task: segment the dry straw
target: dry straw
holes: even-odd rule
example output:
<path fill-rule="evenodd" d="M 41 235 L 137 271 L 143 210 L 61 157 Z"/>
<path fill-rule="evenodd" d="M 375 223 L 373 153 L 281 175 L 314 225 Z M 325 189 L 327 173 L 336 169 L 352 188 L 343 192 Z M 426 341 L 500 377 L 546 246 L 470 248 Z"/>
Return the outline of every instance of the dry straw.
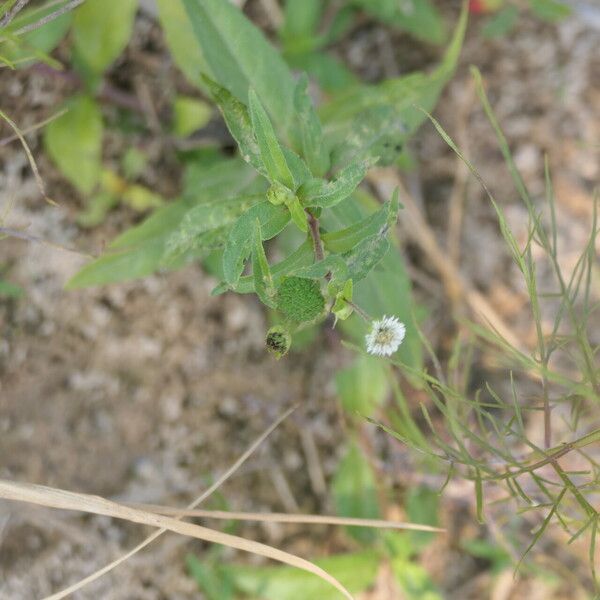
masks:
<path fill-rule="evenodd" d="M 80 581 L 44 599 L 49 600 L 59 600 L 71 594 L 107 573 L 142 549 L 164 533 L 168 531 L 260 555 L 310 572 L 332 585 L 347 598 L 352 599 L 351 595 L 339 581 L 311 562 L 271 546 L 180 520 L 186 516 L 191 516 L 221 519 L 255 520 L 319 524 L 354 525 L 440 532 L 444 530 L 428 526 L 377 520 L 353 519 L 312 515 L 237 513 L 195 510 L 197 506 L 208 497 L 239 469 L 242 464 L 251 456 L 273 430 L 293 411 L 295 406 L 283 414 L 261 435 L 216 482 L 185 509 L 178 509 L 170 507 L 122 504 L 97 496 L 73 492 L 39 485 L 0 480 L 0 498 L 21 502 L 25 502 L 58 509 L 71 510 L 112 517 L 157 528 L 157 530 L 134 548 L 114 561 Z"/>

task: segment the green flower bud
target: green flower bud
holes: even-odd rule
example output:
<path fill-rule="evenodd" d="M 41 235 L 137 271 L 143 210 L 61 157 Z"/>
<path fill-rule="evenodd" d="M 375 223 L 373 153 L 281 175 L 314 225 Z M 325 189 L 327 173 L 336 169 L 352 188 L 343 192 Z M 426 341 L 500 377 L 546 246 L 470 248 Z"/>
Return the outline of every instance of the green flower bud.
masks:
<path fill-rule="evenodd" d="M 265 339 L 267 350 L 271 353 L 278 359 L 279 359 L 286 354 L 291 346 L 292 339 L 288 330 L 281 326 L 277 325 L 270 328 L 267 333 Z"/>
<path fill-rule="evenodd" d="M 312 321 L 323 313 L 325 305 L 325 300 L 321 292 L 319 283 L 314 280 L 306 278 L 292 276 L 284 279 L 277 291 L 277 309 L 287 318 L 291 321 L 298 323 Z"/>
<path fill-rule="evenodd" d="M 288 204 L 292 202 L 295 198 L 295 194 L 291 190 L 281 183 L 275 180 L 267 192 L 267 197 L 268 201 L 275 205 Z"/>

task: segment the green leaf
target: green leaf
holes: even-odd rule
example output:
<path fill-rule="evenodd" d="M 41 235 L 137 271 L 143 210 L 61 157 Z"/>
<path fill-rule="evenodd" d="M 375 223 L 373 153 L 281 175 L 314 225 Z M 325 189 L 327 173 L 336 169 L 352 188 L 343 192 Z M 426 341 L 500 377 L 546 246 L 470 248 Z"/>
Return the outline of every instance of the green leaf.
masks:
<path fill-rule="evenodd" d="M 378 210 L 359 222 L 344 229 L 328 233 L 322 233 L 321 238 L 324 246 L 329 252 L 338 253 L 344 253 L 348 252 L 354 248 L 363 240 L 376 234 L 381 234 L 386 227 L 390 227 L 396 221 L 398 209 L 398 195 L 396 191 L 392 200 L 388 201 Z"/>
<path fill-rule="evenodd" d="M 192 163 L 185 171 L 183 198 L 157 210 L 140 224 L 129 229 L 113 240 L 109 247 L 109 253 L 90 263 L 71 279 L 66 287 L 75 288 L 106 284 L 146 276 L 165 266 L 164 260 L 169 239 L 180 227 L 181 222 L 185 215 L 196 206 L 228 193 L 241 194 L 252 191 L 256 180 L 255 172 L 238 157 L 207 164 L 199 162 Z M 173 269 L 191 256 L 201 256 L 224 244 L 225 232 L 221 228 L 198 234 L 188 249 L 189 254 L 183 254 L 177 261 L 171 260 L 168 266 Z"/>
<path fill-rule="evenodd" d="M 291 274 L 312 263 L 314 253 L 312 240 L 309 236 L 301 246 L 300 246 L 284 259 L 278 263 L 271 266 L 271 272 L 276 287 L 283 276 Z M 231 287 L 225 283 L 220 284 L 211 292 L 214 296 L 225 292 L 230 289 L 241 294 L 253 293 L 255 291 L 254 286 L 254 280 L 253 276 L 241 276 L 236 285 Z"/>
<path fill-rule="evenodd" d="M 322 176 L 329 170 L 329 157 L 324 143 L 321 124 L 307 90 L 308 82 L 306 75 L 303 75 L 299 80 L 296 86 L 294 97 L 297 123 L 300 134 L 302 153 L 305 158 L 312 173 L 318 177 Z"/>
<path fill-rule="evenodd" d="M 112 283 L 146 276 L 153 273 L 162 260 L 165 245 L 159 240 L 146 243 L 132 250 L 128 250 L 115 253 L 108 253 L 84 266 L 66 285 L 66 289 L 75 289 Z"/>
<path fill-rule="evenodd" d="M 382 20 L 388 26 L 394 26 L 409 32 L 417 38 L 430 43 L 439 44 L 444 41 L 445 33 L 443 22 L 439 13 L 430 0 L 385 0 L 352 0 L 353 4 L 358 5 L 368 12 Z"/>
<path fill-rule="evenodd" d="M 299 192 L 301 201 L 304 206 L 311 207 L 331 208 L 351 195 L 363 179 L 368 171 L 377 160 L 371 158 L 352 163 L 338 173 L 337 177 L 332 181 L 328 182 L 324 180 L 313 180 L 303 185 Z"/>
<path fill-rule="evenodd" d="M 316 36 L 316 31 L 324 9 L 324 5 L 322 0 L 286 0 L 284 8 L 284 21 L 280 31 L 280 35 L 287 49 L 291 47 L 296 48 L 300 46 L 305 47 L 312 45 L 311 40 L 314 40 Z"/>
<path fill-rule="evenodd" d="M 299 230 L 305 233 L 308 231 L 308 218 L 306 213 L 298 198 L 295 195 L 287 204 L 287 208 L 289 209 L 292 220 Z"/>
<path fill-rule="evenodd" d="M 210 69 L 204 57 L 191 21 L 184 6 L 183 0 L 156 0 L 158 8 L 160 23 L 168 46 L 174 61 L 190 82 L 198 86 L 203 87 L 201 73 L 208 73 Z"/>
<path fill-rule="evenodd" d="M 101 172 L 101 152 L 103 128 L 100 110 L 95 101 L 87 95 L 82 95 L 72 98 L 67 104 L 68 112 L 51 122 L 46 128 L 44 140 L 47 152 L 61 171 L 74 186 L 83 194 L 89 194 L 98 182 Z"/>
<path fill-rule="evenodd" d="M 571 9 L 565 2 L 558 0 L 529 0 L 529 5 L 531 10 L 537 17 L 550 22 L 556 22 L 568 17 L 571 13 Z"/>
<path fill-rule="evenodd" d="M 351 138 L 355 125 L 360 122 L 360 115 L 371 115 L 377 107 L 391 107 L 394 111 L 395 120 L 403 125 L 404 133 L 394 142 L 403 145 L 425 120 L 425 116 L 416 106 L 431 110 L 435 105 L 444 86 L 454 72 L 461 49 L 467 22 L 468 12 L 465 4 L 451 42 L 440 65 L 429 75 L 415 73 L 402 77 L 386 80 L 381 84 L 356 86 L 346 92 L 340 94 L 320 110 L 326 134 L 333 136 L 334 142 L 343 143 L 346 139 Z"/>
<path fill-rule="evenodd" d="M 288 56 L 288 60 L 291 66 L 298 70 L 304 71 L 317 82 L 320 88 L 329 93 L 338 93 L 352 86 L 360 84 L 358 78 L 339 60 L 323 52 L 311 52 L 298 55 L 292 55 Z"/>
<path fill-rule="evenodd" d="M 173 130 L 175 134 L 180 137 L 186 137 L 191 134 L 207 125 L 212 116 L 212 109 L 207 103 L 192 97 L 182 96 L 176 96 L 173 107 Z"/>
<path fill-rule="evenodd" d="M 500 37 L 507 34 L 512 29 L 516 23 L 520 12 L 516 6 L 508 5 L 496 13 L 487 21 L 482 30 L 483 36 L 489 38 Z"/>
<path fill-rule="evenodd" d="M 298 55 L 292 55 L 288 56 L 288 61 L 292 67 L 298 70 L 304 71 L 317 82 L 320 88 L 327 92 L 332 93 L 339 92 L 359 83 L 355 75 L 339 60 L 323 52 L 311 52 Z"/>
<path fill-rule="evenodd" d="M 294 81 L 291 73 L 279 54 L 267 41 L 261 31 L 252 24 L 232 3 L 221 0 L 183 0 L 196 37 L 196 42 L 200 46 L 208 74 L 242 102 L 247 103 L 249 89 L 253 88 L 278 128 L 288 131 L 293 117 L 293 99 Z"/>
<path fill-rule="evenodd" d="M 313 176 L 304 160 L 297 155 L 297 154 L 283 145 L 282 150 L 288 166 L 292 174 L 296 188 L 297 188 L 305 182 L 313 178 Z"/>
<path fill-rule="evenodd" d="M 200 589 L 206 594 L 207 600 L 233 600 L 233 583 L 232 579 L 225 570 L 219 567 L 214 560 L 209 561 L 205 564 L 201 562 L 193 555 L 188 555 L 186 558 L 187 567 L 190 574 L 196 581 Z"/>
<path fill-rule="evenodd" d="M 267 200 L 256 205 L 240 216 L 231 229 L 223 256 L 223 273 L 225 281 L 231 286 L 235 286 L 243 270 L 245 261 L 248 257 L 252 249 L 252 236 L 255 219 L 260 221 L 262 240 L 270 239 L 276 235 L 289 223 L 290 217 L 289 211 L 285 207 L 272 205 Z"/>
<path fill-rule="evenodd" d="M 15 64 L 17 68 L 29 67 L 33 62 L 40 61 L 48 62 L 46 55 L 56 48 L 67 32 L 72 22 L 72 13 L 68 12 L 41 27 L 21 36 L 8 36 L 6 31 L 1 32 L 8 38 L 2 45 L 2 52 L 3 58 Z M 24 10 L 11 22 L 8 33 L 16 31 L 22 27 L 33 23 L 53 12 L 59 7 L 40 7 L 42 8 Z"/>
<path fill-rule="evenodd" d="M 199 236 L 208 231 L 232 224 L 241 214 L 260 202 L 263 197 L 256 195 L 236 197 L 224 200 L 200 204 L 187 211 L 181 220 L 178 229 L 169 236 L 166 245 L 165 260 L 171 260 L 180 256 L 197 246 Z"/>
<path fill-rule="evenodd" d="M 132 33 L 134 19 L 137 8 L 137 0 L 88 0 L 76 9 L 72 29 L 73 33 L 74 49 L 78 56 L 91 71 L 97 74 L 101 73 L 119 56 L 126 46 Z"/>
<path fill-rule="evenodd" d="M 330 589 L 322 580 L 311 574 L 294 568 L 276 566 L 262 567 L 241 565 L 226 568 L 238 590 L 252 598 L 259 598 L 263 600 L 339 600 L 340 596 L 339 592 Z M 315 563 L 341 582 L 352 594 L 359 594 L 374 583 L 381 559 L 376 552 L 371 550 L 352 554 L 342 554 L 314 560 Z"/>
<path fill-rule="evenodd" d="M 8 281 L 4 280 L 0 278 L 0 297 L 9 298 L 21 298 L 24 294 L 24 290 L 20 287 Z"/>
<path fill-rule="evenodd" d="M 380 512 L 375 482 L 375 476 L 368 461 L 356 444 L 352 443 L 349 447 L 337 470 L 332 483 L 332 492 L 337 514 L 347 517 L 376 519 L 380 517 Z M 370 542 L 374 540 L 376 534 L 371 530 L 367 530 L 363 528 L 348 527 L 348 533 L 361 542 Z"/>
<path fill-rule="evenodd" d="M 345 261 L 341 256 L 332 254 L 313 264 L 302 268 L 294 272 L 296 276 L 314 279 L 322 279 L 330 272 L 332 281 L 345 282 L 348 278 L 348 269 Z"/>
<path fill-rule="evenodd" d="M 344 255 L 347 264 L 349 276 L 356 282 L 364 279 L 375 266 L 381 261 L 388 251 L 390 247 L 390 243 L 387 237 L 387 226 L 384 231 L 364 239 L 352 250 Z"/>
<path fill-rule="evenodd" d="M 384 315 L 394 315 L 408 325 L 405 339 L 398 352 L 399 356 L 403 363 L 419 367 L 422 363 L 422 347 L 416 329 L 410 326 L 413 320 L 413 306 L 411 294 L 411 283 L 406 271 L 403 258 L 399 251 L 392 245 L 377 267 L 370 272 L 363 280 L 354 284 L 353 301 L 370 315 L 377 317 Z M 376 200 L 367 194 L 361 192 L 343 202 L 335 207 L 320 219 L 324 226 L 331 230 L 351 226 L 374 212 L 379 206 Z M 341 324 L 342 328 L 358 342 L 362 344 L 367 328 L 363 320 L 353 316 Z"/>
<path fill-rule="evenodd" d="M 407 128 L 402 120 L 398 111 L 393 106 L 385 105 L 368 108 L 357 116 L 350 128 L 350 132 L 344 141 L 335 147 L 332 154 L 333 164 L 343 164 L 371 157 L 378 157 L 380 166 L 389 166 L 397 160 L 403 149 L 403 143 L 406 137 Z"/>
<path fill-rule="evenodd" d="M 337 391 L 344 409 L 353 416 L 360 415 L 360 417 L 372 417 L 376 408 L 381 406 L 388 396 L 390 391 L 387 372 L 384 364 L 376 358 L 366 355 L 359 355 L 350 366 L 341 370 L 336 373 L 335 380 Z"/>
<path fill-rule="evenodd" d="M 261 154 L 248 111 L 247 107 L 224 88 L 214 81 L 203 75 L 203 81 L 208 87 L 215 101 L 219 107 L 222 113 L 228 128 L 238 145 L 242 158 L 259 172 L 267 178 L 269 174 L 265 167 L 261 158 Z"/>
<path fill-rule="evenodd" d="M 244 195 L 264 193 L 266 189 L 266 181 L 258 176 L 253 168 L 237 156 L 232 158 L 225 158 L 220 153 L 210 159 L 196 158 L 187 165 L 184 174 L 182 195 L 194 203 L 213 202 L 218 198 L 229 198 Z"/>
<path fill-rule="evenodd" d="M 108 212 L 119 203 L 119 199 L 110 193 L 102 190 L 101 192 L 89 198 L 85 210 L 78 215 L 77 219 L 77 223 L 84 227 L 95 227 L 104 221 Z"/>
<path fill-rule="evenodd" d="M 300 323 L 313 321 L 324 313 L 325 305 L 325 301 L 320 289 L 319 281 L 312 279 L 294 276 L 284 278 L 277 290 L 276 307 L 287 319 L 295 323 Z"/>
<path fill-rule="evenodd" d="M 418 486 L 409 488 L 405 501 L 405 506 L 408 520 L 411 522 L 434 526 L 438 526 L 439 522 L 438 518 L 439 506 L 439 495 L 437 491 L 427 487 L 421 486 Z M 427 532 L 410 531 L 404 533 L 410 538 L 412 546 L 416 552 L 419 552 L 435 538 L 435 535 Z"/>
<path fill-rule="evenodd" d="M 421 565 L 415 562 L 409 561 L 401 557 L 397 557 L 392 560 L 391 564 L 393 572 L 400 586 L 402 593 L 402 598 L 406 600 L 443 600 L 443 597 L 430 577 L 428 571 Z"/>
<path fill-rule="evenodd" d="M 254 90 L 250 88 L 249 95 L 249 107 L 251 120 L 253 129 L 257 142 L 263 164 L 271 181 L 278 181 L 290 189 L 295 189 L 295 183 L 276 135 L 272 124 L 267 114 Z"/>
<path fill-rule="evenodd" d="M 348 279 L 337 293 L 338 285 L 333 279 L 328 286 L 328 293 L 332 295 L 335 294 L 335 300 L 331 310 L 335 317 L 335 323 L 339 320 L 345 320 L 351 315 L 354 309 L 352 304 L 353 290 L 353 283 L 352 279 Z"/>
<path fill-rule="evenodd" d="M 264 249 L 262 242 L 262 238 L 260 222 L 257 218 L 254 223 L 252 261 L 254 285 L 255 290 L 258 296 L 263 303 L 271 308 L 275 308 L 276 304 L 274 299 L 276 292 L 274 285 L 273 279 Z"/>

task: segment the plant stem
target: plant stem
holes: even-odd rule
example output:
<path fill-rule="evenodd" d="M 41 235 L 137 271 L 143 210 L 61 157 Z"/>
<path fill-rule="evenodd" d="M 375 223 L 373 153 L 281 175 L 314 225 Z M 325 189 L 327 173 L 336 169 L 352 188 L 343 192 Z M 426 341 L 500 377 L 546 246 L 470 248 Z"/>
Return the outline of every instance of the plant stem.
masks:
<path fill-rule="evenodd" d="M 15 16 L 28 4 L 29 0 L 18 0 L 14 6 L 6 12 L 0 21 L 0 28 L 4 28 L 4 27 L 8 26 Z"/>
<path fill-rule="evenodd" d="M 309 225 L 311 236 L 313 241 L 315 256 L 316 261 L 320 261 L 324 259 L 324 251 L 322 241 L 320 236 L 319 227 L 319 222 L 317 218 L 308 211 L 306 211 L 308 218 Z"/>

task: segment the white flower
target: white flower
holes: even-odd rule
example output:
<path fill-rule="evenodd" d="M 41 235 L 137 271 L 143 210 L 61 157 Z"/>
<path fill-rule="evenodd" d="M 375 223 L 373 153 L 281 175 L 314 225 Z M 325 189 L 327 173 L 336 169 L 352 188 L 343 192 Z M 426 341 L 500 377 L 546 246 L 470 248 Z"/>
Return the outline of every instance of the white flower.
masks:
<path fill-rule="evenodd" d="M 406 330 L 405 325 L 393 316 L 390 317 L 384 316 L 381 320 L 373 321 L 371 331 L 365 336 L 367 349 L 370 354 L 381 356 L 388 356 L 394 353 L 401 344 L 405 336 Z"/>

